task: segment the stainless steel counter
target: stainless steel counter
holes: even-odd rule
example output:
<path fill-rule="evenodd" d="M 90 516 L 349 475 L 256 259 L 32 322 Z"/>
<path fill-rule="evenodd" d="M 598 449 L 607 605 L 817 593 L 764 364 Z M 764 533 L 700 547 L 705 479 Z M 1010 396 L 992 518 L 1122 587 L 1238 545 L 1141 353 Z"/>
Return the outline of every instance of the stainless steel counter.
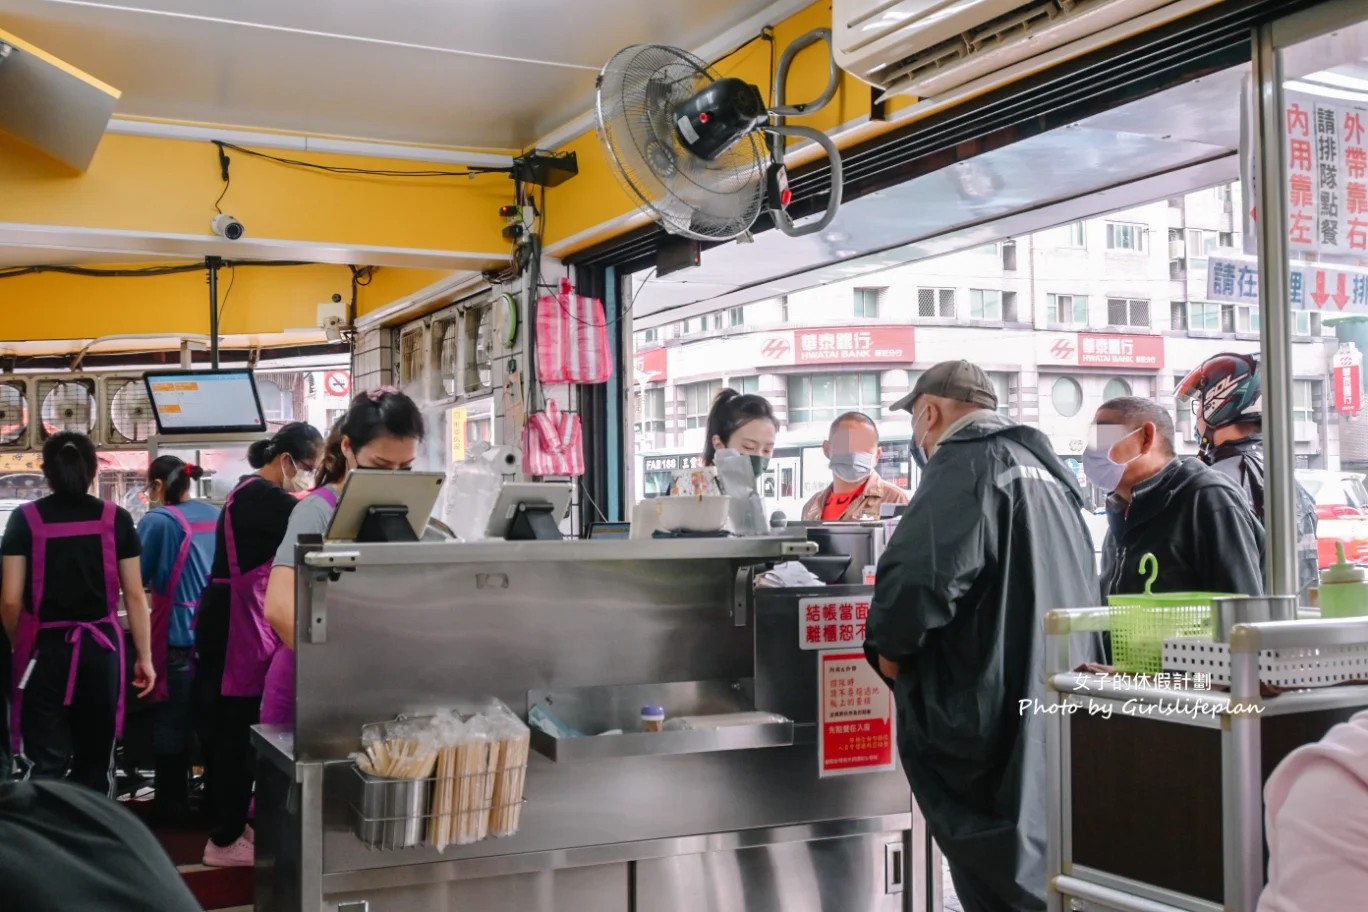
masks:
<path fill-rule="evenodd" d="M 889 912 L 924 909 L 925 892 L 907 883 L 917 819 L 902 771 L 820 779 L 812 722 L 817 710 L 815 654 L 797 651 L 798 622 L 781 623 L 771 602 L 760 617 L 751 579 L 756 569 L 813 549 L 796 538 L 327 546 L 299 557 L 296 730 L 257 729 L 260 787 L 285 810 L 258 839 L 258 909 L 335 909 L 364 900 L 368 912 L 448 909 L 673 912 Z M 537 700 L 603 728 L 633 726 L 642 701 L 664 701 L 673 715 L 734 709 L 770 710 L 756 695 L 776 692 L 776 679 L 808 691 L 784 695 L 791 722 L 704 738 L 666 737 L 644 752 L 631 736 L 586 745 L 533 743 L 520 829 L 514 836 L 439 851 L 429 845 L 379 852 L 359 841 L 350 822 L 347 754 L 358 749 L 362 724 L 497 697 L 521 716 Z"/>

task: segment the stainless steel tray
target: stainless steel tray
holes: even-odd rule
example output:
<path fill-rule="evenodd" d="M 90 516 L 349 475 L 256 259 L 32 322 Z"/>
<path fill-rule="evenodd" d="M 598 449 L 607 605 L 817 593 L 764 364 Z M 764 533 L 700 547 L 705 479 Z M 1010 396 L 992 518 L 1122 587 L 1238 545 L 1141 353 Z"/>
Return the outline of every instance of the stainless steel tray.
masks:
<path fill-rule="evenodd" d="M 784 721 L 764 724 L 693 730 L 589 736 L 562 739 L 553 737 L 533 727 L 530 747 L 555 762 L 568 762 L 640 756 L 658 756 L 791 746 L 794 742 L 794 722 Z"/>

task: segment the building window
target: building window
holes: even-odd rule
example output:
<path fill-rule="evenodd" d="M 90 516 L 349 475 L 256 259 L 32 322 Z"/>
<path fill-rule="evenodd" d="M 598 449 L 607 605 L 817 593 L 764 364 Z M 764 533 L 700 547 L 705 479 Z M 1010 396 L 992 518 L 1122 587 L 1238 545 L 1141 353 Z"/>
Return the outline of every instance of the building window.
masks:
<path fill-rule="evenodd" d="M 1117 377 L 1109 380 L 1104 387 L 1103 396 L 1104 401 L 1110 401 L 1114 399 L 1132 396 L 1132 389 L 1128 381 L 1122 378 Z"/>
<path fill-rule="evenodd" d="M 1125 326 L 1150 327 L 1149 302 L 1145 300 L 1123 299 L 1108 299 L 1108 326 Z"/>
<path fill-rule="evenodd" d="M 724 317 L 723 313 L 719 312 L 713 315 L 713 328 L 716 330 L 722 330 L 724 323 Z"/>
<path fill-rule="evenodd" d="M 1145 240 L 1147 233 L 1147 229 L 1143 224 L 1121 223 L 1108 223 L 1106 227 L 1107 241 L 1107 248 L 1111 250 L 1122 250 L 1140 253 L 1146 250 Z"/>
<path fill-rule="evenodd" d="M 269 422 L 288 422 L 293 420 L 293 405 L 292 396 L 271 379 L 258 379 L 257 384 L 257 389 L 265 418 Z"/>
<path fill-rule="evenodd" d="M 918 316 L 925 318 L 941 318 L 952 319 L 956 316 L 955 307 L 955 289 L 918 288 Z"/>
<path fill-rule="evenodd" d="M 1070 248 L 1083 249 L 1086 245 L 1086 237 L 1085 222 L 1075 222 L 1064 226 L 1060 230 L 1062 237 L 1061 245 Z"/>
<path fill-rule="evenodd" d="M 970 294 L 970 300 L 969 319 L 975 321 L 1001 322 L 1003 318 L 1001 295 L 999 291 L 993 290 L 971 289 Z"/>
<path fill-rule="evenodd" d="M 790 320 L 789 311 L 789 304 L 788 297 L 786 295 L 780 299 L 780 321 L 786 323 Z"/>
<path fill-rule="evenodd" d="M 999 251 L 999 246 L 997 242 L 994 242 L 978 248 L 975 252 L 985 255 L 996 257 Z"/>
<path fill-rule="evenodd" d="M 859 318 L 877 318 L 879 314 L 879 302 L 883 289 L 877 288 L 855 288 L 854 293 L 854 317 Z"/>
<path fill-rule="evenodd" d="M 1087 297 L 1081 295 L 1059 294 L 1049 294 L 1048 300 L 1047 322 L 1069 326 L 1086 326 L 1088 322 L 1087 303 Z"/>
<path fill-rule="evenodd" d="M 705 428 L 707 424 L 707 419 L 713 400 L 722 387 L 721 379 L 683 385 L 682 389 L 684 397 L 684 425 L 686 429 Z"/>
<path fill-rule="evenodd" d="M 664 387 L 650 387 L 641 391 L 638 400 L 638 411 L 636 425 L 637 434 L 663 433 L 665 429 Z"/>
<path fill-rule="evenodd" d="M 701 328 L 698 322 L 692 319 L 684 319 L 680 325 L 680 335 L 688 335 L 695 331 L 696 328 Z"/>
<path fill-rule="evenodd" d="M 1207 264 L 1207 258 L 1221 246 L 1227 246 L 1221 243 L 1223 235 L 1219 232 L 1196 229 L 1187 229 L 1187 250 L 1190 266 L 1195 269 L 1204 269 Z"/>
<path fill-rule="evenodd" d="M 1067 418 L 1074 417 L 1081 410 L 1083 397 L 1080 384 L 1071 377 L 1060 377 L 1054 383 L 1051 394 L 1052 402 L 1058 414 Z"/>
<path fill-rule="evenodd" d="M 642 331 L 641 344 L 653 344 L 658 342 L 659 338 L 659 332 L 658 328 L 653 328 Z"/>
<path fill-rule="evenodd" d="M 877 422 L 881 418 L 880 375 L 876 373 L 831 373 L 812 375 L 792 375 L 788 377 L 788 403 L 790 423 L 795 424 L 831 422 L 837 415 L 850 411 L 862 412 Z"/>
<path fill-rule="evenodd" d="M 1221 305 L 1207 302 L 1189 302 L 1188 307 L 1188 327 L 1189 331 L 1221 332 Z"/>
<path fill-rule="evenodd" d="M 759 375 L 751 375 L 749 376 L 731 378 L 728 385 L 740 393 L 758 395 L 759 393 Z"/>
<path fill-rule="evenodd" d="M 1292 311 L 1293 323 L 1293 332 L 1295 335 L 1308 336 L 1312 335 L 1312 313 L 1305 311 Z"/>
<path fill-rule="evenodd" d="M 1010 417 L 1009 394 L 1009 374 L 1001 372 L 988 372 L 988 376 L 993 385 L 998 404 L 997 413 L 1004 417 Z"/>
<path fill-rule="evenodd" d="M 1015 240 L 1008 240 L 1003 242 L 1002 249 L 1002 268 L 1007 271 L 1014 271 L 1018 269 L 1017 260 L 1017 246 Z"/>
<path fill-rule="evenodd" d="M 1293 380 L 1293 411 L 1294 425 L 1314 422 L 1314 396 L 1313 381 L 1305 380 Z"/>
<path fill-rule="evenodd" d="M 745 310 L 742 305 L 737 307 L 733 307 L 728 310 L 728 322 L 731 327 L 738 327 L 744 325 L 745 321 Z"/>
<path fill-rule="evenodd" d="M 1260 308 L 1256 305 L 1241 305 L 1236 307 L 1236 333 L 1256 334 L 1260 332 Z"/>

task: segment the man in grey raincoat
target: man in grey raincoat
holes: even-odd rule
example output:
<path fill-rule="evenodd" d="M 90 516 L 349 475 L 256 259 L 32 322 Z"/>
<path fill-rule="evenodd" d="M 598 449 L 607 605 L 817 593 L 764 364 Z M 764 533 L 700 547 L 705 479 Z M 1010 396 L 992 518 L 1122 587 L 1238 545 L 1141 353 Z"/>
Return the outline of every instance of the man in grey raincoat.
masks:
<path fill-rule="evenodd" d="M 912 791 L 947 861 L 964 912 L 1021 912 L 1045 909 L 1046 773 L 1043 716 L 1020 710 L 1018 700 L 1043 699 L 1043 617 L 1048 610 L 1094 605 L 1098 594 L 1094 555 L 1081 511 L 1084 501 L 1074 476 L 1059 462 L 1046 435 L 998 416 L 994 386 L 981 369 L 966 361 L 939 363 L 920 377 L 911 393 L 892 407 L 913 413 L 912 458 L 923 466 L 921 480 L 878 566 L 876 589 L 868 621 L 865 653 L 894 686 L 899 751 Z M 1075 660 L 1100 660 L 1099 650 Z"/>

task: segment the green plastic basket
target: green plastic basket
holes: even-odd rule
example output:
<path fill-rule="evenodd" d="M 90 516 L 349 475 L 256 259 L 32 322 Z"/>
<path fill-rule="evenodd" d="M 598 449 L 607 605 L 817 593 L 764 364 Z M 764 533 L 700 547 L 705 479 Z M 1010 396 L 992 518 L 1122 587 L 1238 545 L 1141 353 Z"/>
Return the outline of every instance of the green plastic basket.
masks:
<path fill-rule="evenodd" d="M 1148 573 L 1144 594 L 1110 596 L 1108 600 L 1111 635 L 1112 663 L 1118 672 L 1129 674 L 1156 674 L 1162 671 L 1162 644 L 1166 639 L 1187 638 L 1210 638 L 1212 633 L 1213 599 L 1227 597 L 1220 593 L 1182 592 L 1153 594 L 1151 590 L 1158 575 L 1158 561 L 1154 555 L 1147 553 L 1140 560 L 1140 573 Z"/>

